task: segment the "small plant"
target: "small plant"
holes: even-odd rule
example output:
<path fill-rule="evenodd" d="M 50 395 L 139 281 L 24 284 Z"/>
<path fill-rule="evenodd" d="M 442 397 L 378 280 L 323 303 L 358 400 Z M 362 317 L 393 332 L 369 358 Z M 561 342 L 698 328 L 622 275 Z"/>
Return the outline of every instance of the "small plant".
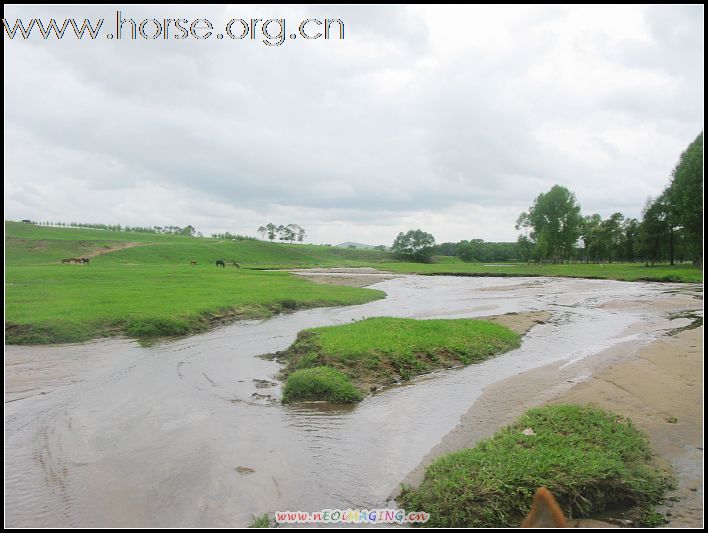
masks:
<path fill-rule="evenodd" d="M 267 513 L 258 517 L 254 517 L 253 521 L 249 526 L 249 528 L 268 528 L 273 527 L 271 520 Z"/>

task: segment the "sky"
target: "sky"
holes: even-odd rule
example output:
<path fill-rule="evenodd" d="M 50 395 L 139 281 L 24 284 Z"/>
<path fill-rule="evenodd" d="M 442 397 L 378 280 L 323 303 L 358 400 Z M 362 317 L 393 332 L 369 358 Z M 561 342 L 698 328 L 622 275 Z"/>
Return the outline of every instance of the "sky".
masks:
<path fill-rule="evenodd" d="M 4 6 L 4 20 L 12 28 L 18 18 L 28 27 L 30 20 L 105 19 L 98 37 L 77 39 L 70 28 L 61 40 L 34 33 L 27 39 L 4 37 L 4 138 L 5 218 L 149 226 L 192 225 L 206 235 L 222 231 L 255 236 L 261 225 L 297 223 L 308 231 L 307 242 L 335 244 L 346 241 L 390 245 L 399 232 L 421 228 L 442 243 L 477 238 L 489 241 L 516 240 L 515 220 L 539 195 L 558 183 L 574 191 L 584 214 L 640 216 L 647 199 L 662 192 L 682 151 L 703 130 L 703 6 L 509 7 L 353 6 Z M 298 32 L 301 21 L 339 19 L 344 27 L 343 39 L 335 22 L 328 39 L 306 39 Z M 176 29 L 164 39 L 165 18 L 196 21 L 194 34 L 180 40 Z M 124 23 L 122 39 L 110 38 L 119 8 L 123 19 L 142 26 L 147 38 L 130 39 L 130 23 Z M 267 26 L 271 40 L 262 34 L 262 22 L 254 23 L 253 37 L 232 38 L 223 32 L 229 20 L 234 37 L 240 37 L 253 19 L 282 19 Z M 309 21 L 303 33 L 313 37 L 324 27 Z M 209 31 L 199 19 L 208 19 L 214 28 L 209 39 L 196 39 Z"/>

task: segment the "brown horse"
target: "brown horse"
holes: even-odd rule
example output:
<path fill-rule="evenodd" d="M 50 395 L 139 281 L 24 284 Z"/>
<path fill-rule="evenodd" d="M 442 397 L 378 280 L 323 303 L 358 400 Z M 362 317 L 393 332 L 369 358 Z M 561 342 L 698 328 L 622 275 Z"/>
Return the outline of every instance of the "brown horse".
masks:
<path fill-rule="evenodd" d="M 191 260 L 190 264 L 193 265 L 197 265 L 197 261 L 195 260 Z"/>

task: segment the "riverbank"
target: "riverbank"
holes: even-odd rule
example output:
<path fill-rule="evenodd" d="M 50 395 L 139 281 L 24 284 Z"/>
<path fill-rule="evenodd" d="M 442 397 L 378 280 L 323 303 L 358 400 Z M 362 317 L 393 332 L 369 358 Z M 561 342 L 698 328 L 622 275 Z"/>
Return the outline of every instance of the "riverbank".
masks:
<path fill-rule="evenodd" d="M 670 527 L 701 527 L 703 510 L 702 447 L 702 338 L 703 326 L 656 340 L 646 345 L 629 342 L 577 362 L 556 363 L 518 375 L 489 386 L 461 419 L 460 424 L 442 440 L 404 480 L 404 484 L 418 486 L 422 480 L 426 467 L 443 454 L 472 446 L 514 420 L 529 408 L 550 403 L 571 403 L 586 404 L 611 410 L 631 419 L 648 436 L 659 461 L 672 467 L 677 476 L 678 488 L 669 494 L 669 503 L 658 510 L 666 513 Z"/>
<path fill-rule="evenodd" d="M 595 279 L 606 279 L 622 281 L 656 282 L 702 283 L 703 273 L 701 269 L 686 263 L 671 265 L 666 264 L 647 266 L 643 263 L 573 263 L 545 264 L 510 262 L 495 264 L 473 263 L 383 263 L 376 268 L 396 273 L 444 276 L 493 277 L 557 277 Z"/>

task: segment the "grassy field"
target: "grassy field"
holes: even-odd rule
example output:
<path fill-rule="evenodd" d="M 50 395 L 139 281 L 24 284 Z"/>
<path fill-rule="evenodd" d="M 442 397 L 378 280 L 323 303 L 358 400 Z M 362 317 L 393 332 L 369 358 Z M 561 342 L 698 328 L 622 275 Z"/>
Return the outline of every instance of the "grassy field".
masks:
<path fill-rule="evenodd" d="M 651 505 L 659 503 L 672 482 L 671 476 L 651 464 L 652 455 L 647 439 L 627 420 L 617 415 L 592 408 L 573 405 L 557 405 L 530 410 L 514 424 L 474 447 L 445 455 L 428 467 L 420 488 L 405 488 L 397 501 L 405 509 L 426 511 L 432 515 L 425 527 L 516 527 L 530 508 L 533 495 L 538 487 L 545 486 L 555 495 L 566 515 L 572 518 L 593 517 L 607 510 L 629 509 L 637 525 L 647 524 L 655 525 L 659 517 L 651 511 Z M 527 435 L 522 432 L 529 427 L 535 434 Z"/>
<path fill-rule="evenodd" d="M 537 276 L 570 277 L 632 281 L 683 282 L 701 283 L 703 279 L 702 270 L 687 264 L 646 266 L 642 263 L 586 264 L 582 263 L 560 264 L 546 264 L 542 265 L 521 263 L 499 263 L 493 264 L 456 262 L 431 264 L 392 262 L 378 264 L 377 268 L 388 270 L 399 273 L 410 273 L 430 275 L 508 276 Z"/>
<path fill-rule="evenodd" d="M 43 227 L 6 222 L 6 342 L 12 344 L 38 344 L 81 341 L 106 335 L 123 334 L 142 339 L 203 331 L 214 324 L 238 318 L 266 317 L 281 311 L 314 306 L 358 304 L 384 297 L 381 291 L 338 286 L 320 285 L 287 273 L 252 270 L 271 267 L 300 266 L 360 265 L 365 257 L 368 265 L 388 254 L 384 253 L 330 248 L 322 246 L 277 244 L 257 241 L 226 241 L 185 237 Z M 61 258 L 95 254 L 104 253 L 92 258 L 90 265 L 61 264 Z M 242 268 L 215 268 L 216 258 L 239 262 Z M 110 251 L 129 243 L 137 246 Z M 199 262 L 196 266 L 189 265 L 191 260 Z"/>
<path fill-rule="evenodd" d="M 391 252 L 348 249 L 315 245 L 294 245 L 253 240 L 234 241 L 218 239 L 37 226 L 14 222 L 5 222 L 6 343 L 35 344 L 81 341 L 105 335 L 124 334 L 139 338 L 186 334 L 203 330 L 216 323 L 236 318 L 263 317 L 285 310 L 314 306 L 356 304 L 383 297 L 380 291 L 343 287 L 318 285 L 285 273 L 258 271 L 299 267 L 373 267 L 398 272 L 429 274 L 488 275 L 545 275 L 591 277 L 631 280 L 650 279 L 666 281 L 702 281 L 702 271 L 686 265 L 647 268 L 640 264 L 590 265 L 549 265 L 542 267 L 515 263 L 499 266 L 462 262 L 457 258 L 436 256 L 433 264 L 399 263 Z M 90 265 L 61 264 L 61 259 L 71 257 L 91 257 Z M 215 269 L 216 259 L 239 263 L 240 268 Z"/>
<path fill-rule="evenodd" d="M 347 403 L 360 400 L 363 395 L 352 392 L 352 386 L 361 393 L 438 369 L 474 363 L 516 347 L 520 344 L 520 336 L 505 327 L 485 321 L 465 319 L 442 320 L 420 320 L 382 317 L 367 319 L 349 324 L 309 329 L 302 332 L 290 348 L 277 354 L 278 359 L 288 364 L 284 372 L 287 378 L 283 393 L 283 402 L 321 400 Z"/>

